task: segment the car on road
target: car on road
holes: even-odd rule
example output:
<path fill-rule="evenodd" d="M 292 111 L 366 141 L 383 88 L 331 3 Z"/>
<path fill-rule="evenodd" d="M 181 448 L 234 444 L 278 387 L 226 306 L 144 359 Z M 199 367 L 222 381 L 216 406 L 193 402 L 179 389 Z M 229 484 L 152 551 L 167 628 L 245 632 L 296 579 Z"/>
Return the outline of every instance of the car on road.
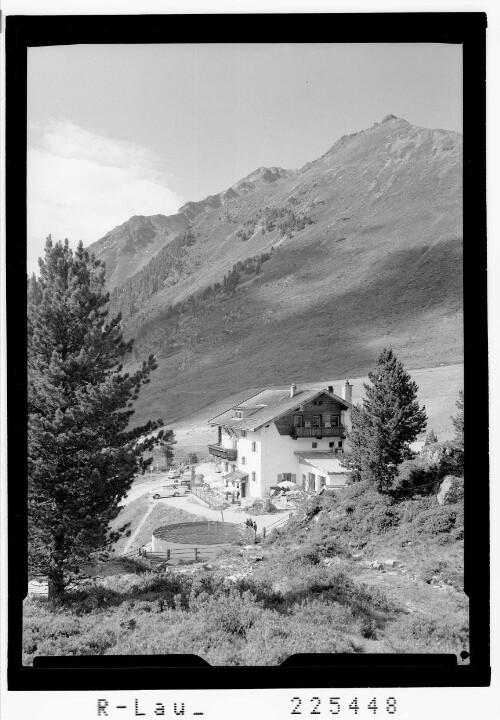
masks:
<path fill-rule="evenodd" d="M 167 477 L 169 479 L 173 479 L 180 478 L 181 475 L 179 471 L 174 469 L 173 469 L 168 472 Z"/>
<path fill-rule="evenodd" d="M 187 479 L 181 479 L 181 480 L 176 482 L 175 485 L 179 485 L 185 487 L 189 489 L 191 488 L 191 479 L 189 479 L 185 478 Z"/>
<path fill-rule="evenodd" d="M 155 500 L 157 499 L 171 497 L 177 497 L 183 495 L 185 495 L 188 490 L 185 486 L 177 485 L 169 485 L 158 489 L 152 496 Z"/>

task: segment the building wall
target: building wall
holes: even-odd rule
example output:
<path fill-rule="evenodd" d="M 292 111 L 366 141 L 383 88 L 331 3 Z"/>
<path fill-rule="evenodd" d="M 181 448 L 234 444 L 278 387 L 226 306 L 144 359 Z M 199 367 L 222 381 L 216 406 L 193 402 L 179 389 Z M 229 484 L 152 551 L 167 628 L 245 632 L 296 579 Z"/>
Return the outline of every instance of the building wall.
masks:
<path fill-rule="evenodd" d="M 237 469 L 248 474 L 247 493 L 247 497 L 259 497 L 262 495 L 261 491 L 262 469 L 262 445 L 261 430 L 253 432 L 247 431 L 247 437 L 238 437 L 238 444 Z M 252 472 L 256 473 L 256 480 L 252 482 Z M 256 447 L 255 451 L 252 451 L 252 442 L 255 442 Z M 245 464 L 241 461 L 245 457 Z"/>
<path fill-rule="evenodd" d="M 236 447 L 236 439 L 225 431 L 223 427 L 222 429 L 221 442 L 221 446 L 225 448 L 231 449 Z"/>
<path fill-rule="evenodd" d="M 346 485 L 349 476 L 346 474 L 342 474 L 334 474 L 327 476 L 327 486 L 337 486 L 342 487 Z"/>
<path fill-rule="evenodd" d="M 236 443 L 235 437 L 222 430 L 221 445 L 227 448 L 237 447 L 237 461 L 228 463 L 228 472 L 234 464 L 237 469 L 248 475 L 247 490 L 247 497 L 261 497 L 269 493 L 271 487 L 279 483 L 278 475 L 286 473 L 296 476 L 296 482 L 300 487 L 304 465 L 299 465 L 299 457 L 293 454 L 297 451 L 331 451 L 330 443 L 334 443 L 333 448 L 337 448 L 342 441 L 342 449 L 346 449 L 346 439 L 338 437 L 324 437 L 319 440 L 315 438 L 292 438 L 288 433 L 293 424 L 293 413 L 276 422 L 272 422 L 254 432 L 247 431 L 246 437 L 238 437 Z M 336 407 L 341 418 L 340 423 L 350 429 L 350 410 L 340 412 L 337 403 L 325 401 L 324 406 L 314 406 L 314 413 L 334 412 Z M 348 477 L 337 475 L 333 484 L 341 484 Z M 256 442 L 256 451 L 251 450 L 252 442 Z M 256 480 L 252 481 L 252 472 L 256 472 Z M 241 460 L 244 456 L 246 460 L 244 466 Z M 332 484 L 328 476 L 326 484 Z M 221 461 L 224 469 L 225 461 Z M 310 412 L 313 408 L 306 407 Z"/>

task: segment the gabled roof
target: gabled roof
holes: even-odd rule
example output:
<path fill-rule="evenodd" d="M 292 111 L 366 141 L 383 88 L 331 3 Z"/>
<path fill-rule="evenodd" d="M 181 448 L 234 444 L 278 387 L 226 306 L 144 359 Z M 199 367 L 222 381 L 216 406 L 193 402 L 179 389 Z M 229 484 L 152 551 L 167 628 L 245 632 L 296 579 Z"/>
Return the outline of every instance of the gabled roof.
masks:
<path fill-rule="evenodd" d="M 325 394 L 347 409 L 351 407 L 351 403 L 329 391 L 325 386 L 317 387 L 297 388 L 295 395 L 290 397 L 290 388 L 271 388 L 265 389 L 253 396 L 208 421 L 210 425 L 219 425 L 241 430 L 253 431 L 293 411 L 304 404 L 313 400 L 320 395 Z M 241 409 L 247 411 L 245 418 L 234 418 L 234 412 Z"/>

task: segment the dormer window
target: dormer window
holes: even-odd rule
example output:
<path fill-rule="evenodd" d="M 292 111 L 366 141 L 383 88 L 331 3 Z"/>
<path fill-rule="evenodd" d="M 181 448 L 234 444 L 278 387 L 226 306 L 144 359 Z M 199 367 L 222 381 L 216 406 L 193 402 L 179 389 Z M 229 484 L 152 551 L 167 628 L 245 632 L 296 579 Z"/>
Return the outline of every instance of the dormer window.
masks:
<path fill-rule="evenodd" d="M 243 416 L 243 412 L 239 410 L 235 411 L 235 418 L 237 418 L 241 419 Z"/>

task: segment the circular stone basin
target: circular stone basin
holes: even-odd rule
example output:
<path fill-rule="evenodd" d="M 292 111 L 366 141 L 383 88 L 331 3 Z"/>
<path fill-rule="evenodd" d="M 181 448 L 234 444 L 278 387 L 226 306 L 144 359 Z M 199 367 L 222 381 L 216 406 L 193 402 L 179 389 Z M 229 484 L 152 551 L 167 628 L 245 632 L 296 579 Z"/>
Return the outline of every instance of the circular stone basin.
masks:
<path fill-rule="evenodd" d="M 245 537 L 245 528 L 241 526 L 219 521 L 203 521 L 180 523 L 164 526 L 153 531 L 152 538 L 152 548 L 155 553 L 175 548 L 223 545 L 238 541 Z"/>

